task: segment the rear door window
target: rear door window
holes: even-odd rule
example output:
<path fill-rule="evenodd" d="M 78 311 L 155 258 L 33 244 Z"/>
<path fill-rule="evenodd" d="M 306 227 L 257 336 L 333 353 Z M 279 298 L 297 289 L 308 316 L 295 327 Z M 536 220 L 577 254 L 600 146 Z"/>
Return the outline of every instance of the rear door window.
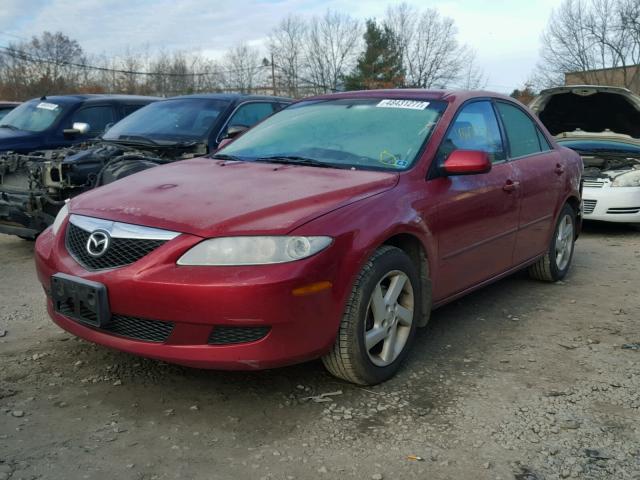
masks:
<path fill-rule="evenodd" d="M 488 153 L 492 163 L 504 161 L 506 157 L 499 126 L 492 103 L 488 101 L 479 101 L 464 105 L 457 115 L 446 137 L 439 149 L 438 160 L 440 166 L 454 150 L 463 150 L 482 151 Z"/>
<path fill-rule="evenodd" d="M 141 108 L 146 105 L 140 104 L 126 104 L 122 106 L 123 110 L 124 116 L 127 116 Z"/>
<path fill-rule="evenodd" d="M 73 123 L 80 122 L 89 124 L 89 136 L 94 136 L 103 133 L 107 125 L 115 121 L 115 113 L 113 107 L 109 106 L 90 106 L 81 108 L 73 114 L 72 121 Z"/>
<path fill-rule="evenodd" d="M 251 127 L 253 126 L 274 112 L 274 104 L 266 102 L 255 102 L 251 103 L 247 103 L 240 106 L 232 116 L 229 122 L 229 126 L 242 126 Z"/>
<path fill-rule="evenodd" d="M 497 102 L 496 106 L 504 126 L 509 144 L 511 158 L 516 158 L 534 154 L 549 150 L 548 142 L 541 137 L 542 135 L 535 123 L 526 113 L 516 106 L 501 102 Z M 540 143 L 544 140 L 544 144 Z"/>

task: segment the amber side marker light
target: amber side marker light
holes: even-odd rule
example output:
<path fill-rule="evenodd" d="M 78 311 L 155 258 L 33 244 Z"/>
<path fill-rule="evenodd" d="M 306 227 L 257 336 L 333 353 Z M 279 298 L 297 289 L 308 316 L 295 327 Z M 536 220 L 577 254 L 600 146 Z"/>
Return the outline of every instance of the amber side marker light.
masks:
<path fill-rule="evenodd" d="M 302 296 L 311 294 L 319 292 L 328 289 L 332 288 L 332 283 L 328 281 L 321 281 L 323 282 L 318 282 L 296 288 L 291 291 L 294 296 Z"/>

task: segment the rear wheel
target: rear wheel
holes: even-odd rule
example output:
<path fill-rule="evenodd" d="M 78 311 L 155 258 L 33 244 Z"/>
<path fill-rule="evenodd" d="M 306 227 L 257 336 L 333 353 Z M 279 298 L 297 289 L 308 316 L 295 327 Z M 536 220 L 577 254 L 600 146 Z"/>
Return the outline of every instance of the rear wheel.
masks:
<path fill-rule="evenodd" d="M 333 349 L 322 359 L 325 366 L 335 376 L 354 383 L 365 385 L 377 384 L 390 378 L 397 372 L 406 356 L 414 339 L 416 327 L 420 312 L 420 283 L 416 269 L 409 257 L 400 249 L 390 246 L 383 246 L 374 253 L 362 270 L 354 286 L 343 317 Z"/>
<path fill-rule="evenodd" d="M 565 204 L 559 217 L 554 234 L 551 240 L 547 253 L 529 268 L 529 273 L 532 278 L 544 281 L 555 282 L 563 279 L 566 275 L 570 267 L 573 255 L 576 229 L 576 214 L 574 209 L 570 205 Z"/>

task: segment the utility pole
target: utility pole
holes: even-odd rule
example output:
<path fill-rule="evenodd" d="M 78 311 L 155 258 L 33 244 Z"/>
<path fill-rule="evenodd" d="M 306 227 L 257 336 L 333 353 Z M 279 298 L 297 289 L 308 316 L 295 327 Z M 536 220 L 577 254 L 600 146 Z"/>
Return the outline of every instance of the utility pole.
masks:
<path fill-rule="evenodd" d="M 273 53 L 271 55 L 271 63 L 272 77 L 272 81 L 273 95 L 277 97 L 276 82 L 275 71 L 275 67 Z"/>

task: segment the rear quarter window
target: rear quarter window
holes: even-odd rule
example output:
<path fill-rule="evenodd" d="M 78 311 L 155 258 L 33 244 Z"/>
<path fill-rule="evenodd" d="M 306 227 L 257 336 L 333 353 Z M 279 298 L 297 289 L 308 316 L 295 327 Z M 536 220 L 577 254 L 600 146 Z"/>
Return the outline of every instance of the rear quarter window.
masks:
<path fill-rule="evenodd" d="M 543 151 L 541 144 L 541 134 L 538 128 L 531 118 L 524 112 L 515 106 L 501 102 L 497 102 L 496 106 L 505 129 L 510 149 L 511 158 L 516 158 L 539 153 Z M 548 141 L 547 146 L 543 149 L 548 151 Z"/>

